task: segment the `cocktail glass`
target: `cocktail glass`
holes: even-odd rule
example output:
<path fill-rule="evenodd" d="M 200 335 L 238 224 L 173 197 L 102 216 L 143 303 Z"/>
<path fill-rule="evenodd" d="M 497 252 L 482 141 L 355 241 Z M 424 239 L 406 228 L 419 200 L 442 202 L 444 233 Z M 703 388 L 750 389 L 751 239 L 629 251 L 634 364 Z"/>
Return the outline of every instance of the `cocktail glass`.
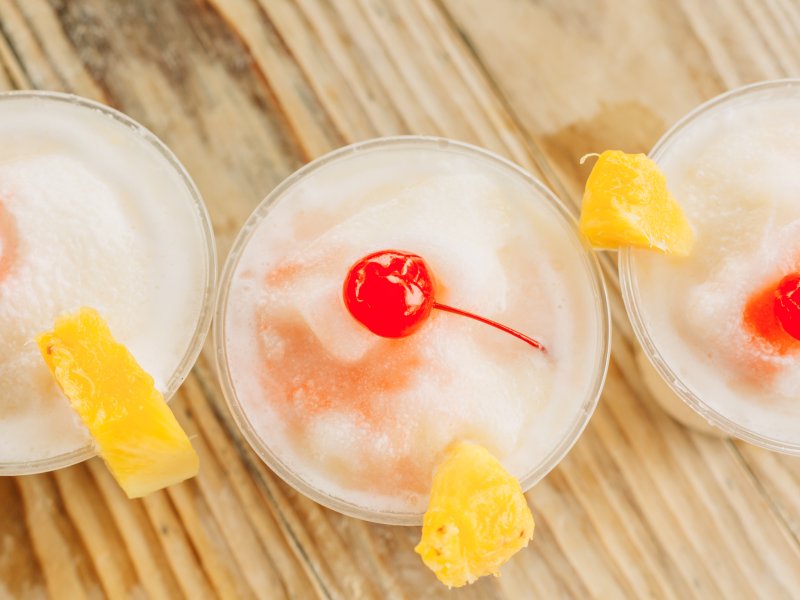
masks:
<path fill-rule="evenodd" d="M 677 352 L 675 341 L 662 321 L 670 319 L 663 308 L 645 302 L 642 280 L 644 269 L 658 260 L 673 260 L 642 250 L 626 248 L 619 252 L 619 268 L 624 302 L 639 344 L 637 358 L 644 380 L 658 404 L 678 421 L 697 430 L 721 436 L 730 435 L 768 449 L 790 454 L 800 454 L 800 416 L 779 412 L 775 406 L 766 406 L 753 396 L 751 404 L 752 416 L 746 408 L 734 408 L 732 403 L 726 404 L 723 394 L 746 407 L 749 395 L 766 391 L 766 379 L 742 385 L 741 393 L 711 391 L 710 385 L 724 378 L 733 380 L 740 376 L 736 367 L 709 369 L 701 376 L 680 356 L 696 356 L 695 364 L 699 364 L 720 352 L 716 342 L 710 340 L 691 349 L 688 343 Z M 737 116 L 737 111 L 746 110 L 767 114 L 772 102 L 794 103 L 794 116 L 800 115 L 800 80 L 789 79 L 755 83 L 718 96 L 696 108 L 667 131 L 650 152 L 650 157 L 665 169 L 668 185 L 683 173 L 677 164 L 692 165 L 693 160 L 704 158 L 701 143 L 710 144 L 715 139 L 711 132 L 721 136 L 748 127 L 748 112 Z M 741 156 L 742 164 L 730 161 L 730 178 L 750 170 L 745 156 Z M 694 260 L 702 260 L 702 252 L 696 245 L 692 255 L 674 264 L 690 269 Z M 769 202 L 769 193 L 759 189 L 748 201 Z M 699 240 L 709 240 L 726 232 L 699 231 Z M 686 206 L 692 200 L 671 189 L 678 201 Z M 740 340 L 731 338 L 726 344 L 736 346 Z M 662 286 L 671 287 L 675 282 L 661 281 Z M 780 422 L 781 431 L 771 427 Z M 800 125 L 800 117 L 796 117 L 794 126 Z M 772 172 L 771 180 L 781 175 Z M 791 125 L 786 121 L 778 129 Z M 718 193 L 710 188 L 708 194 Z M 795 423 L 793 434 L 790 424 Z M 769 158 L 762 155 L 757 160 Z M 756 389 L 763 382 L 762 390 Z"/>
<path fill-rule="evenodd" d="M 59 118 L 65 123 L 71 119 L 86 119 L 103 132 L 93 141 L 101 145 L 106 157 L 127 150 L 135 153 L 137 163 L 142 160 L 150 166 L 134 171 L 138 166 L 130 166 L 128 176 L 144 180 L 155 173 L 160 177 L 167 175 L 181 193 L 164 199 L 183 215 L 182 223 L 192 231 L 181 239 L 191 239 L 191 243 L 173 240 L 159 240 L 165 244 L 192 244 L 188 250 L 196 258 L 191 270 L 197 274 L 193 312 L 184 324 L 186 329 L 176 333 L 186 340 L 184 347 L 172 357 L 175 365 L 161 391 L 168 400 L 183 382 L 197 358 L 209 328 L 212 315 L 212 301 L 216 286 L 216 257 L 215 242 L 206 207 L 193 181 L 176 157 L 155 135 L 126 115 L 103 104 L 70 94 L 40 91 L 13 91 L 0 94 L 0 111 L 22 106 L 25 110 L 34 110 L 45 119 Z M 69 466 L 94 456 L 96 452 L 92 444 L 88 444 L 70 451 L 23 461 L 0 461 L 0 475 L 20 475 L 46 472 Z M 15 149 L 7 148 L 2 155 L 14 157 Z M 61 277 L 84 277 L 81 273 L 70 274 L 60 273 Z M 32 147 L 45 145 L 50 142 L 33 140 Z M 42 332 L 52 327 L 51 323 L 41 323 Z M 153 256 L 152 260 L 169 260 L 164 256 Z M 142 235 L 156 235 L 150 231 L 142 231 Z M 175 265 L 177 271 L 190 266 Z M 65 312 L 78 307 L 64 307 Z M 77 427 L 75 423 L 66 423 L 71 427 Z"/>
<path fill-rule="evenodd" d="M 573 215 L 546 187 L 518 166 L 490 152 L 473 146 L 436 137 L 402 136 L 366 141 L 342 148 L 313 161 L 286 179 L 262 201 L 244 225 L 233 245 L 224 267 L 216 309 L 213 334 L 218 371 L 226 401 L 241 432 L 260 458 L 288 484 L 317 502 L 344 514 L 371 521 L 390 524 L 420 525 L 425 505 L 416 510 L 381 510 L 321 489 L 296 471 L 271 438 L 283 425 L 274 421 L 274 428 L 254 423 L 251 400 L 243 397 L 243 387 L 232 372 L 231 342 L 236 343 L 229 319 L 241 317 L 248 308 L 236 294 L 234 283 L 249 267 L 243 267 L 243 257 L 250 249 L 249 258 L 265 253 L 261 249 L 253 250 L 259 228 L 273 219 L 277 208 L 286 209 L 288 203 L 296 202 L 301 184 L 321 174 L 346 164 L 356 180 L 374 176 L 365 165 L 386 155 L 386 161 L 397 160 L 396 172 L 402 173 L 404 165 L 394 152 L 434 153 L 426 155 L 436 158 L 451 157 L 455 160 L 466 161 L 477 169 L 489 169 L 507 182 L 524 190 L 525 200 L 549 211 L 570 242 L 570 252 L 558 269 L 578 269 L 582 278 L 581 292 L 589 298 L 592 332 L 586 331 L 588 364 L 579 365 L 587 375 L 587 384 L 581 397 L 576 400 L 561 434 L 545 451 L 530 457 L 528 467 L 519 479 L 524 490 L 529 489 L 559 463 L 579 437 L 594 410 L 603 385 L 609 358 L 609 311 L 603 279 L 595 256 L 578 231 Z M 259 377 L 258 368 L 244 378 L 251 380 Z M 532 351 L 525 345 L 520 343 L 519 352 Z M 374 181 L 375 190 L 381 190 L 382 181 Z M 259 275 L 252 275 L 253 281 L 259 281 Z"/>

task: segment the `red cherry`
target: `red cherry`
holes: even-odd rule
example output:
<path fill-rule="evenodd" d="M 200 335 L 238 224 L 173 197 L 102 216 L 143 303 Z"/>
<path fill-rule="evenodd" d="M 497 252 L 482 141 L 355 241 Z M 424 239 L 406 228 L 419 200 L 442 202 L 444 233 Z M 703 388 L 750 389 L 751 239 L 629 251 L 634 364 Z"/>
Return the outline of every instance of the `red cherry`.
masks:
<path fill-rule="evenodd" d="M 793 273 L 783 278 L 778 285 L 775 291 L 774 310 L 775 316 L 785 331 L 794 338 L 800 340 L 800 274 Z"/>
<path fill-rule="evenodd" d="M 349 270 L 343 286 L 343 296 L 345 304 L 352 316 L 374 333 L 383 337 L 396 338 L 408 336 L 421 326 L 434 308 L 467 317 L 489 325 L 512 335 L 538 349 L 545 351 L 544 347 L 537 341 L 504 325 L 491 320 L 435 301 L 433 278 L 427 263 L 418 255 L 398 250 L 383 250 L 369 255 L 358 261 Z"/>
<path fill-rule="evenodd" d="M 344 284 L 343 293 L 345 304 L 352 315 L 372 332 L 383 337 L 396 338 L 407 336 L 419 328 L 433 309 L 433 283 L 430 271 L 424 260 L 419 255 L 393 250 L 385 250 L 370 254 L 353 265 L 349 271 Z"/>

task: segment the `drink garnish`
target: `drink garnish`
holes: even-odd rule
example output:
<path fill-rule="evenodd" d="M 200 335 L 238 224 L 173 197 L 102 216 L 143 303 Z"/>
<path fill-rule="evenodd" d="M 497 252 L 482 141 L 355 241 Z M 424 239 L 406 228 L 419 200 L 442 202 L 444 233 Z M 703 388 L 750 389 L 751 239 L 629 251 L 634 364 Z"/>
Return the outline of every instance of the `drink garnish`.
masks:
<path fill-rule="evenodd" d="M 432 310 L 436 309 L 464 316 L 494 327 L 519 339 L 538 349 L 546 351 L 540 342 L 506 326 L 484 317 L 456 308 L 436 302 L 434 282 L 431 269 L 420 255 L 396 250 L 382 250 L 368 255 L 355 263 L 349 270 L 343 286 L 343 297 L 346 307 L 354 318 L 374 333 L 382 337 L 397 338 L 408 336 L 418 329 L 430 315 Z"/>
<path fill-rule="evenodd" d="M 519 483 L 488 450 L 479 445 L 467 442 L 458 442 L 449 447 L 444 458 L 435 470 L 428 508 L 424 516 L 421 539 L 415 550 L 440 581 L 450 587 L 459 587 L 472 582 L 484 575 L 497 575 L 500 566 L 528 544 L 533 535 L 534 521 Z"/>
<path fill-rule="evenodd" d="M 800 273 L 793 273 L 784 277 L 779 283 L 775 290 L 774 299 L 774 310 L 775 316 L 786 333 L 797 340 L 800 340 Z"/>
<path fill-rule="evenodd" d="M 764 347 L 768 349 L 769 354 L 781 356 L 797 353 L 800 348 L 800 273 L 792 273 L 779 280 L 774 280 L 759 288 L 747 297 L 742 312 L 742 324 L 747 332 Z"/>
<path fill-rule="evenodd" d="M 77 313 L 60 317 L 56 322 L 53 331 L 42 334 L 36 339 L 43 358 L 71 405 L 93 437 L 99 453 L 115 478 L 129 498 L 140 497 L 196 475 L 199 467 L 199 459 L 188 438 L 155 385 L 151 376 L 145 372 L 125 346 L 114 340 L 107 324 L 97 311 L 82 307 Z"/>
<path fill-rule="evenodd" d="M 695 236 L 681 207 L 668 191 L 665 177 L 656 164 L 644 154 L 628 154 L 620 151 L 608 150 L 601 153 L 586 182 L 579 224 L 580 230 L 596 248 L 614 249 L 624 246 L 631 246 L 657 250 L 664 253 L 685 256 L 691 251 Z"/>

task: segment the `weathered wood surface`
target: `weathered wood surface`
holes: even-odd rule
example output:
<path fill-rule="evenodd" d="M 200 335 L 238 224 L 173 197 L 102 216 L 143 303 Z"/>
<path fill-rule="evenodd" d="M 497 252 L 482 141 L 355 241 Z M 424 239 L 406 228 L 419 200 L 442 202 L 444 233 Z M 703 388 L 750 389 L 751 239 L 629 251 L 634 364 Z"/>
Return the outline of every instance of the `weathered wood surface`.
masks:
<path fill-rule="evenodd" d="M 299 165 L 339 145 L 375 136 L 403 133 L 438 134 L 483 145 L 522 164 L 575 206 L 586 170 L 576 161 L 583 153 L 609 147 L 645 151 L 674 120 L 703 100 L 736 85 L 765 78 L 800 75 L 800 2 L 785 0 L 0 0 L 0 87 L 66 90 L 114 105 L 152 129 L 173 148 L 197 182 L 209 206 L 222 258 L 247 215 L 269 190 Z M 139 501 L 127 502 L 98 460 L 41 477 L 0 478 L 0 599 L 13 598 L 526 598 L 800 598 L 800 462 L 744 444 L 696 435 L 675 424 L 649 401 L 632 358 L 633 339 L 621 303 L 612 257 L 604 256 L 615 325 L 613 360 L 602 402 L 587 431 L 566 460 L 528 495 L 538 524 L 533 544 L 505 567 L 502 576 L 448 594 L 421 565 L 412 550 L 419 530 L 373 525 L 337 515 L 299 496 L 268 470 L 241 440 L 221 400 L 208 348 L 173 403 L 201 455 L 202 471 L 197 479 Z"/>

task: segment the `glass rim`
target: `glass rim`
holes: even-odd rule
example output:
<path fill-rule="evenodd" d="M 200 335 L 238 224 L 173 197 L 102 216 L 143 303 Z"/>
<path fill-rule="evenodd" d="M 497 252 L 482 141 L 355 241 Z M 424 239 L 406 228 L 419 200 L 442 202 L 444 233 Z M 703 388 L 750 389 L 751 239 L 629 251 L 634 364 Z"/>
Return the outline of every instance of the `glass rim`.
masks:
<path fill-rule="evenodd" d="M 800 455 L 800 441 L 793 443 L 773 438 L 746 427 L 727 417 L 707 404 L 696 394 L 689 387 L 670 366 L 653 340 L 640 309 L 641 303 L 638 281 L 634 270 L 635 252 L 630 246 L 619 250 L 618 265 L 623 301 L 638 342 L 651 364 L 674 393 L 693 410 L 712 425 L 730 435 L 766 449 L 793 455 Z M 657 162 L 671 144 L 686 128 L 711 111 L 746 96 L 768 90 L 793 88 L 800 91 L 800 78 L 786 78 L 752 83 L 723 93 L 699 105 L 680 119 L 662 135 L 648 154 L 650 158 Z"/>
<path fill-rule="evenodd" d="M 594 289 L 596 316 L 599 322 L 596 369 L 592 385 L 562 440 L 519 481 L 523 491 L 527 491 L 551 471 L 566 455 L 578 439 L 588 423 L 596 407 L 603 388 L 610 358 L 611 331 L 610 324 L 610 310 L 604 278 L 596 255 L 580 232 L 574 214 L 546 186 L 518 165 L 488 150 L 469 144 L 437 136 L 403 135 L 369 139 L 336 149 L 321 156 L 295 171 L 275 187 L 257 206 L 242 226 L 230 250 L 222 271 L 214 313 L 212 333 L 216 368 L 225 401 L 242 435 L 263 462 L 287 484 L 319 504 L 351 517 L 378 523 L 394 525 L 418 525 L 422 523 L 423 512 L 400 512 L 371 510 L 321 491 L 307 482 L 286 465 L 268 446 L 256 432 L 242 408 L 232 382 L 226 348 L 226 320 L 229 294 L 234 274 L 244 251 L 261 221 L 268 215 L 273 205 L 300 180 L 333 162 L 360 152 L 407 145 L 422 145 L 435 150 L 452 149 L 492 163 L 521 178 L 535 190 L 536 196 L 531 194 L 533 200 L 548 203 L 571 230 L 583 249 L 586 270 Z"/>
<path fill-rule="evenodd" d="M 192 335 L 181 359 L 168 380 L 164 393 L 165 400 L 169 401 L 189 374 L 198 357 L 210 328 L 217 277 L 217 266 L 216 243 L 207 208 L 197 187 L 185 168 L 172 151 L 151 131 L 124 113 L 99 102 L 78 95 L 52 91 L 30 90 L 12 90 L 0 92 L 0 102 L 23 99 L 46 102 L 58 102 L 98 112 L 114 121 L 147 142 L 176 172 L 189 194 L 197 214 L 203 243 L 203 295 Z M 26 461 L 0 462 L 0 476 L 29 475 L 52 471 L 73 465 L 96 456 L 97 450 L 91 442 L 85 446 L 69 452 L 46 458 Z"/>

